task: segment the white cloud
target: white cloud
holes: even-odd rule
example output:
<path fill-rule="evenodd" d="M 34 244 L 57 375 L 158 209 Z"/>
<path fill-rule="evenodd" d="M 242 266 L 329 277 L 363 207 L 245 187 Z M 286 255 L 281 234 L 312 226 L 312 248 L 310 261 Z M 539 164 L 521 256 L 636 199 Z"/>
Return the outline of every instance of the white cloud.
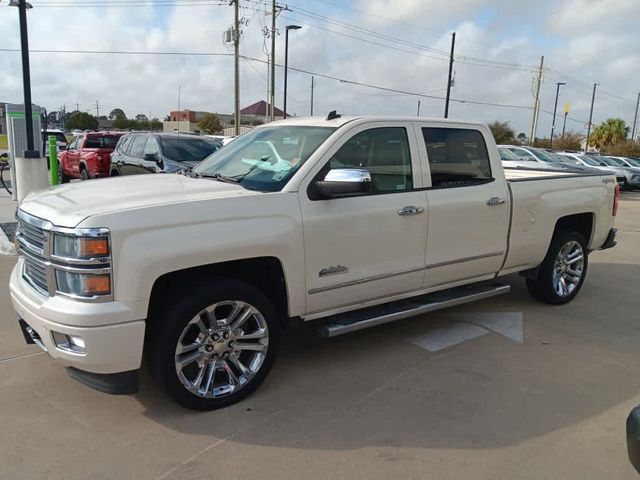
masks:
<path fill-rule="evenodd" d="M 280 31 L 288 23 L 300 23 L 304 29 L 291 33 L 290 66 L 328 75 L 400 90 L 444 96 L 447 71 L 446 54 L 450 45 L 449 31 L 457 31 L 457 53 L 464 57 L 455 63 L 456 82 L 452 98 L 531 106 L 532 70 L 472 65 L 481 59 L 510 64 L 536 65 L 543 54 L 552 71 L 546 72 L 542 92 L 542 109 L 552 111 L 556 81 L 567 81 L 558 103 L 571 102 L 570 129 L 582 129 L 588 116 L 591 83 L 600 82 L 595 113 L 595 122 L 616 114 L 631 123 L 637 91 L 637 66 L 640 62 L 639 35 L 635 22 L 640 12 L 638 0 L 575 0 L 522 3 L 503 0 L 465 0 L 445 2 L 433 0 L 369 0 L 335 6 L 333 2 L 292 0 L 286 13 L 277 20 Z M 99 99 L 102 114 L 121 106 L 129 116 L 149 112 L 161 118 L 177 106 L 178 85 L 182 85 L 182 107 L 230 113 L 232 107 L 233 65 L 231 57 L 33 54 L 31 58 L 34 101 L 51 109 L 66 104 L 68 109 L 79 103 L 81 110 L 95 111 L 95 101 Z M 43 8 L 34 0 L 35 8 L 29 12 L 31 49 L 222 52 L 231 53 L 222 43 L 222 33 L 232 22 L 232 8 L 227 6 L 160 8 Z M 322 114 L 335 108 L 345 113 L 415 115 L 418 98 L 317 77 L 314 111 Z M 453 103 L 450 116 L 483 121 L 510 120 L 516 130 L 529 132 L 531 110 Z M 271 19 L 251 9 L 256 3 L 245 0 L 242 14 L 251 21 L 243 29 L 241 53 L 264 60 L 262 26 Z M 19 52 L 0 52 L 0 100 L 20 101 L 22 94 Z M 266 66 L 262 63 L 241 61 L 241 105 L 245 105 L 266 97 Z M 303 115 L 309 112 L 310 76 L 291 70 L 289 78 L 289 112 Z M 13 8 L 0 8 L 0 24 L 5 48 L 19 48 L 17 13 Z M 443 100 L 421 98 L 423 115 L 441 116 Z M 349 23 L 398 40 L 379 39 L 352 28 L 339 28 L 335 22 Z M 542 113 L 538 135 L 549 135 L 551 115 Z M 296 10 L 298 6 L 334 19 L 329 23 Z M 282 103 L 282 69 L 277 69 L 277 105 Z M 284 35 L 277 36 L 277 60 L 282 64 Z M 402 41 L 424 45 L 436 50 L 417 50 Z M 367 43 L 342 35 L 350 35 L 393 48 Z"/>

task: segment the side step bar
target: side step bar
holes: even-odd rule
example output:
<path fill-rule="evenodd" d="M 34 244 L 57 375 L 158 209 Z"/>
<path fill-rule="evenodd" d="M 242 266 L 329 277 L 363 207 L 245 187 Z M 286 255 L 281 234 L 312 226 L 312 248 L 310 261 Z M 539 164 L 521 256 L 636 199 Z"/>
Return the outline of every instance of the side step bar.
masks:
<path fill-rule="evenodd" d="M 459 287 L 414 298 L 367 308 L 353 312 L 349 312 L 325 318 L 324 323 L 319 329 L 321 337 L 333 337 L 422 314 L 507 293 L 511 290 L 509 285 L 481 285 Z"/>

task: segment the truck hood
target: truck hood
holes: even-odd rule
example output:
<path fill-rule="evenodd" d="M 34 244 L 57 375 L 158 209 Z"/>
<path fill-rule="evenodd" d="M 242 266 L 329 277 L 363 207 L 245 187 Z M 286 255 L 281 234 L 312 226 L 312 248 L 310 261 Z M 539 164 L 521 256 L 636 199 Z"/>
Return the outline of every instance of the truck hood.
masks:
<path fill-rule="evenodd" d="M 57 226 L 74 227 L 88 217 L 117 211 L 137 209 L 159 205 L 181 203 L 198 200 L 260 194 L 260 192 L 247 190 L 239 185 L 217 181 L 213 179 L 193 178 L 178 174 L 146 174 L 93 180 L 62 185 L 31 193 L 24 199 L 19 208 L 32 215 L 50 221 Z"/>

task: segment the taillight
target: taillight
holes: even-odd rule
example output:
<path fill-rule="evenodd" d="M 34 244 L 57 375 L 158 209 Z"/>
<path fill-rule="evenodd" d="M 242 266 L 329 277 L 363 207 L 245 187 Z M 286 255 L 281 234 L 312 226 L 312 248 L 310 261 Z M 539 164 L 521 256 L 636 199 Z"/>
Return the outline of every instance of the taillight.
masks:
<path fill-rule="evenodd" d="M 614 191 L 614 197 L 613 202 L 612 215 L 615 216 L 617 215 L 619 203 L 620 193 L 620 185 L 616 183 Z"/>

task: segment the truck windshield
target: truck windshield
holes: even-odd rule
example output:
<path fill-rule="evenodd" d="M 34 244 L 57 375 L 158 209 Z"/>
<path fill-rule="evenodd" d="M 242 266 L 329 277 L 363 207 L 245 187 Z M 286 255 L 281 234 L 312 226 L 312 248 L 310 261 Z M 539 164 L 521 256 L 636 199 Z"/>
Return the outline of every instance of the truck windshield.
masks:
<path fill-rule="evenodd" d="M 332 127 L 291 126 L 270 126 L 256 129 L 242 135 L 226 146 L 206 159 L 192 171 L 196 175 L 209 176 L 218 174 L 235 180 L 246 188 L 264 191 L 280 191 L 293 175 L 331 134 L 336 129 Z"/>
<path fill-rule="evenodd" d="M 160 136 L 159 140 L 162 151 L 165 157 L 170 160 L 178 162 L 186 161 L 187 162 L 200 162 L 214 152 L 220 147 L 219 143 L 209 138 L 191 137 L 187 135 L 181 136 L 177 136 L 166 137 Z"/>
<path fill-rule="evenodd" d="M 595 159 L 592 157 L 588 155 L 578 155 L 579 158 L 583 161 L 590 166 L 601 166 L 599 162 Z"/>
<path fill-rule="evenodd" d="M 609 157 L 603 156 L 599 156 L 598 159 L 600 159 L 610 166 L 625 167 L 624 163 L 617 159 L 616 159 Z"/>
<path fill-rule="evenodd" d="M 559 161 L 548 152 L 542 149 L 536 148 L 530 148 L 541 161 L 558 163 Z"/>

